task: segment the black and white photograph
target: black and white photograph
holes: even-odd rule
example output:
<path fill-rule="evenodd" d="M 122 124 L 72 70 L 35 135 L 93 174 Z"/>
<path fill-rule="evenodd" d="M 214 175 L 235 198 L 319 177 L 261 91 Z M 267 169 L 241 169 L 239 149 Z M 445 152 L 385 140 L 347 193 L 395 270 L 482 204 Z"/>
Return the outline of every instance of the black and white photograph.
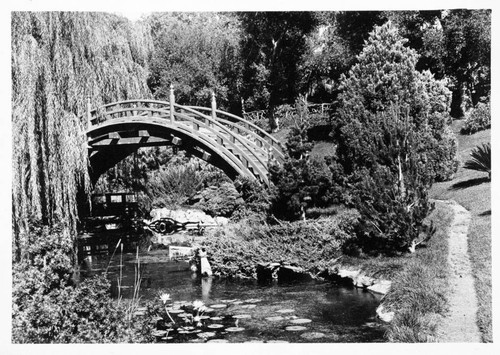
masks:
<path fill-rule="evenodd" d="M 123 344 L 148 344 L 154 352 L 302 353 L 309 351 L 349 351 L 388 353 L 390 344 L 440 343 L 481 353 L 494 353 L 493 309 L 492 166 L 492 43 L 494 8 L 492 1 L 421 2 L 407 8 L 395 2 L 366 5 L 318 2 L 309 4 L 202 4 L 180 7 L 161 2 L 90 4 L 21 1 L 2 10 L 2 95 L 6 110 L 2 162 L 6 171 L 1 195 L 4 233 L 3 337 L 9 354 L 39 353 L 40 344 L 121 344 L 119 352 L 111 345 L 107 353 L 133 352 Z"/>

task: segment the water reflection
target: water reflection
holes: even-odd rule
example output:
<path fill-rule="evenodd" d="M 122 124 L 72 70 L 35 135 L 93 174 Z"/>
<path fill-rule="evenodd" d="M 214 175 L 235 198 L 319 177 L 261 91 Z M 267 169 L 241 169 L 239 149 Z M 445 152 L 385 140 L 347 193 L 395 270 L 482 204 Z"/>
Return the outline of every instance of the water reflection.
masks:
<path fill-rule="evenodd" d="M 279 284 L 259 284 L 255 281 L 236 282 L 209 277 L 202 278 L 193 273 L 181 263 L 167 262 L 141 263 L 142 278 L 148 281 L 141 284 L 140 296 L 143 301 L 157 298 L 158 291 L 168 292 L 174 301 L 190 302 L 201 299 L 207 306 L 220 303 L 224 300 L 239 300 L 243 303 L 250 299 L 260 299 L 255 308 L 243 307 L 236 305 L 220 311 L 223 316 L 230 318 L 232 314 L 248 313 L 252 318 L 239 320 L 246 327 L 244 332 L 228 335 L 234 341 L 245 341 L 253 337 L 261 337 L 291 341 L 306 341 L 298 334 L 291 334 L 285 330 L 286 323 L 271 323 L 265 318 L 280 315 L 279 311 L 285 309 L 294 309 L 294 316 L 313 320 L 307 325 L 308 331 L 329 334 L 322 341 L 356 342 L 379 341 L 383 340 L 383 329 L 376 323 L 375 310 L 380 302 L 380 297 L 359 289 L 333 285 L 329 283 L 308 282 Z M 124 254 L 122 266 L 111 263 L 107 275 L 113 286 L 113 295 L 118 296 L 118 279 L 121 275 L 121 297 L 132 297 L 135 271 L 134 255 Z M 94 258 L 82 263 L 80 271 L 83 279 L 97 273 L 108 265 L 109 259 L 102 256 L 94 256 Z M 366 324 L 376 324 L 367 328 Z"/>

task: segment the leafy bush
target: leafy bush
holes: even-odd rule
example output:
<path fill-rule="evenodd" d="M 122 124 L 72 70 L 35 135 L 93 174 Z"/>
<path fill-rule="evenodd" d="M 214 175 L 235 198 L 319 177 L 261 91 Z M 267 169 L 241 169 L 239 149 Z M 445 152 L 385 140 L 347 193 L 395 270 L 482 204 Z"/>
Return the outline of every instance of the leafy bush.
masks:
<path fill-rule="evenodd" d="M 353 237 L 355 226 L 358 222 L 359 214 L 354 210 L 347 210 L 331 218 L 323 218 L 311 221 L 282 222 L 276 225 L 263 224 L 261 219 L 246 219 L 217 230 L 204 241 L 204 246 L 209 252 L 210 263 L 215 274 L 228 277 L 255 278 L 256 267 L 258 263 L 279 262 L 292 264 L 303 268 L 307 271 L 314 272 L 321 270 L 332 260 L 340 256 L 343 244 Z"/>
<path fill-rule="evenodd" d="M 144 323 L 131 321 L 129 306 L 123 303 L 119 304 L 109 297 L 110 283 L 103 277 L 98 277 L 84 281 L 74 286 L 72 279 L 73 272 L 71 239 L 65 234 L 67 229 L 60 225 L 51 228 L 36 223 L 31 225 L 29 238 L 30 242 L 28 257 L 13 265 L 12 318 L 12 342 L 22 343 L 125 342 L 139 342 L 147 339 L 148 325 Z"/>
<path fill-rule="evenodd" d="M 488 173 L 488 177 L 491 181 L 491 147 L 490 143 L 483 143 L 482 145 L 475 148 L 471 153 L 471 159 L 464 164 L 464 168 L 479 171 Z"/>
<path fill-rule="evenodd" d="M 460 132 L 462 134 L 472 134 L 482 130 L 489 129 L 491 126 L 491 118 L 490 103 L 489 102 L 485 103 L 480 103 L 475 107 L 470 110 L 467 114 L 464 124 Z"/>
<path fill-rule="evenodd" d="M 267 216 L 271 203 L 268 189 L 263 185 L 254 180 L 241 176 L 236 179 L 235 184 L 237 190 L 244 201 L 244 207 L 237 212 L 237 217 L 240 219 L 244 217 L 248 217 L 249 214 L 255 214 L 262 217 Z"/>

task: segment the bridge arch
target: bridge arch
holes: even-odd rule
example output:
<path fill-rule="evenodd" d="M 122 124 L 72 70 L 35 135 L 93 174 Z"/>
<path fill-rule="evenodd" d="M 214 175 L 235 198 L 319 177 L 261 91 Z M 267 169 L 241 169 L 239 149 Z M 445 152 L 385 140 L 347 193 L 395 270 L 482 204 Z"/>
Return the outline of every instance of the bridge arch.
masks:
<path fill-rule="evenodd" d="M 276 139 L 260 128 L 240 117 L 216 109 L 214 100 L 211 108 L 178 105 L 173 102 L 171 94 L 171 102 L 152 100 L 130 100 L 111 103 L 91 110 L 89 105 L 87 115 L 89 128 L 86 133 L 88 145 L 90 165 L 89 170 L 92 182 L 96 182 L 100 175 L 140 147 L 166 145 L 172 145 L 204 160 L 221 169 L 233 180 L 238 176 L 245 176 L 267 185 L 269 184 L 268 169 L 271 164 L 281 164 L 284 159 L 282 146 Z"/>

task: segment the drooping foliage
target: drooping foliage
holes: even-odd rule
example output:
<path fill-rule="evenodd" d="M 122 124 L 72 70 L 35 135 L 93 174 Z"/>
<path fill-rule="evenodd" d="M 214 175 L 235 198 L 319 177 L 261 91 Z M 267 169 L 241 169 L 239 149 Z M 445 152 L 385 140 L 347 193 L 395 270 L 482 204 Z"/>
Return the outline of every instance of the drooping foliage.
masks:
<path fill-rule="evenodd" d="M 12 193 L 13 197 L 14 245 L 13 249 L 19 258 L 21 250 L 27 249 L 19 231 L 26 230 L 28 219 L 40 220 L 45 224 L 51 225 L 54 221 L 65 220 L 74 231 L 77 215 L 77 195 L 88 186 L 87 169 L 87 154 L 85 135 L 87 120 L 85 116 L 78 117 L 86 112 L 87 95 L 93 106 L 128 98 L 149 97 L 150 93 L 146 85 L 145 54 L 142 46 L 144 39 L 139 38 L 129 21 L 114 15 L 100 13 L 52 12 L 12 12 L 12 94 L 13 180 Z"/>

